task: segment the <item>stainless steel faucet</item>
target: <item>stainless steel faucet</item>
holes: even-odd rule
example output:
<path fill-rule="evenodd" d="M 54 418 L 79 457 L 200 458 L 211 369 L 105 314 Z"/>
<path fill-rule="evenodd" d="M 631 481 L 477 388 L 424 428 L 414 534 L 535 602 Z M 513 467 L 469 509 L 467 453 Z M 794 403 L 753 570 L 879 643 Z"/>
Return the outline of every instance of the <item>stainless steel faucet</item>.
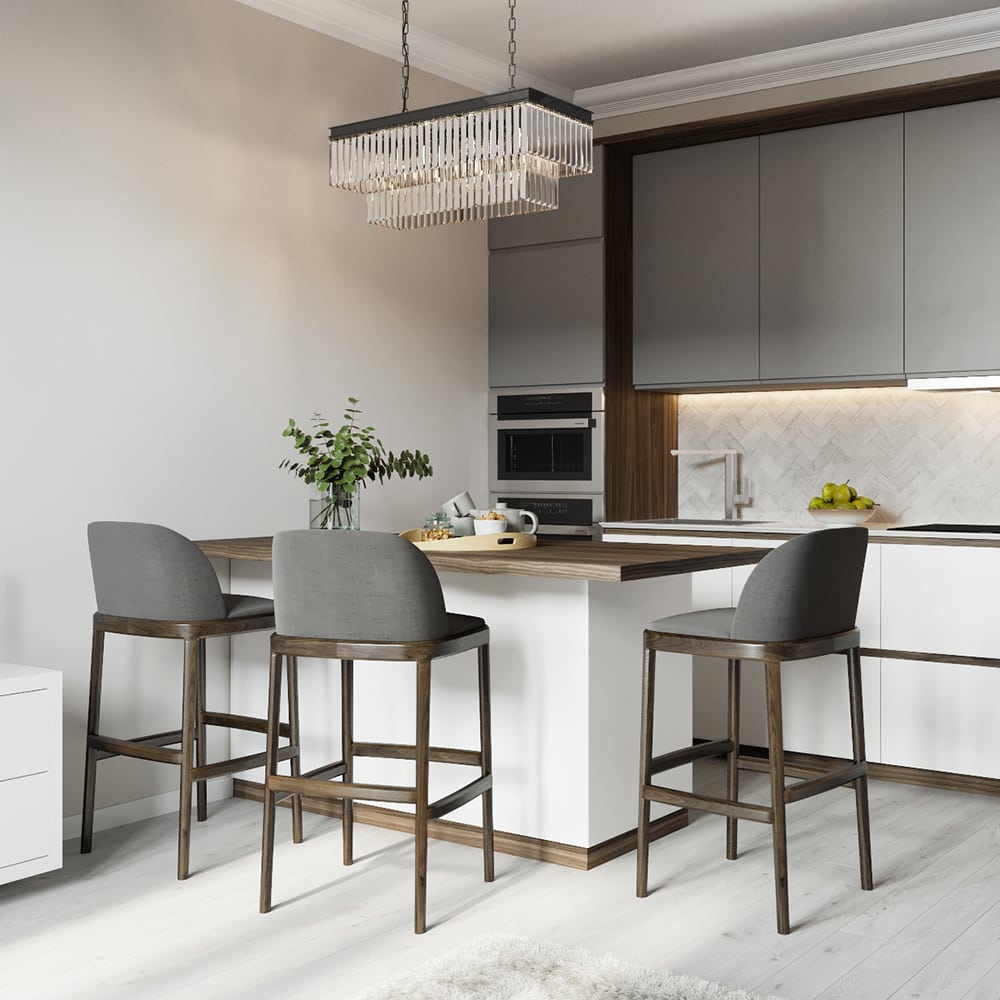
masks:
<path fill-rule="evenodd" d="M 739 482 L 738 460 L 741 453 L 736 450 L 692 450 L 672 449 L 670 454 L 674 456 L 687 455 L 697 455 L 709 457 L 725 457 L 725 520 L 736 520 L 736 507 L 750 504 L 750 497 L 743 493 L 738 492 Z"/>

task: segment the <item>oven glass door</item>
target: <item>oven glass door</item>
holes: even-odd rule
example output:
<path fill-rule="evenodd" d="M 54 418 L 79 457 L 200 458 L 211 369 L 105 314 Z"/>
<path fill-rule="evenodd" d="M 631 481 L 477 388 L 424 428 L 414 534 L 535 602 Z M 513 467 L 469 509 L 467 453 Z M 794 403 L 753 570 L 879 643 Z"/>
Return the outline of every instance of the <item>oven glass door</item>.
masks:
<path fill-rule="evenodd" d="M 582 490 L 593 493 L 603 477 L 603 447 L 598 418 L 576 418 L 563 420 L 497 420 L 493 426 L 493 484 L 495 489 L 557 489 L 561 492 Z"/>

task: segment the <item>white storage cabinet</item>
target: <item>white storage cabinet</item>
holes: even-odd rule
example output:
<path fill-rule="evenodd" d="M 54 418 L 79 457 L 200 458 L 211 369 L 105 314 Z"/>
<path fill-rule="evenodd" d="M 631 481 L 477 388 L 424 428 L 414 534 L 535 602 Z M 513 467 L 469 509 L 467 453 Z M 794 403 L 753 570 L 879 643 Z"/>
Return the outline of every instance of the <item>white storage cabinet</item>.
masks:
<path fill-rule="evenodd" d="M 0 838 L 0 885 L 62 867 L 62 675 L 59 671 L 0 662 Z"/>

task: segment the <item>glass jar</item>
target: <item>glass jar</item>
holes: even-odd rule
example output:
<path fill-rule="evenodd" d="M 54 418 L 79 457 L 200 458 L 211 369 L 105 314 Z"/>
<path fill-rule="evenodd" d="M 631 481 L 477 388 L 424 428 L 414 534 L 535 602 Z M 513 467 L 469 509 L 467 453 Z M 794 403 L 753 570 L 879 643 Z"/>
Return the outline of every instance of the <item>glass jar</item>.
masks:
<path fill-rule="evenodd" d="M 451 539 L 455 534 L 454 528 L 448 515 L 442 512 L 434 512 L 427 517 L 421 531 L 421 541 L 437 541 Z"/>

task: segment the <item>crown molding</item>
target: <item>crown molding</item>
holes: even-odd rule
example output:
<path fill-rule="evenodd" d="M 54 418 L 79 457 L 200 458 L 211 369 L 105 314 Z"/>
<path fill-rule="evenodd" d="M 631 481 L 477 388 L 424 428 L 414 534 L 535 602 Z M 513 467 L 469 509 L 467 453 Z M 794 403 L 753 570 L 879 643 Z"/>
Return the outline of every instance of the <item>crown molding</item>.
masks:
<path fill-rule="evenodd" d="M 518 68 L 518 84 L 535 88 L 591 110 L 596 120 L 927 61 L 1000 48 L 1000 6 L 980 11 L 624 81 L 573 91 Z M 395 60 L 400 58 L 400 26 L 397 19 L 370 10 L 351 0 L 236 0 L 245 5 Z M 429 33 L 411 27 L 410 65 L 481 93 L 497 93 L 507 88 L 507 62 L 493 59 Z"/>
<path fill-rule="evenodd" d="M 711 64 L 576 91 L 572 102 L 592 110 L 595 119 L 618 116 L 875 70 L 1000 48 L 1000 7 L 982 11 Z"/>
<path fill-rule="evenodd" d="M 397 61 L 401 60 L 401 26 L 399 20 L 368 9 L 349 0 L 238 0 L 242 4 Z M 411 27 L 408 34 L 411 66 L 467 87 L 483 94 L 495 93 L 508 89 L 508 62 L 487 57 L 468 48 L 454 44 L 436 35 Z M 572 90 L 519 68 L 516 75 L 519 87 L 532 87 L 569 102 L 573 100 Z"/>

